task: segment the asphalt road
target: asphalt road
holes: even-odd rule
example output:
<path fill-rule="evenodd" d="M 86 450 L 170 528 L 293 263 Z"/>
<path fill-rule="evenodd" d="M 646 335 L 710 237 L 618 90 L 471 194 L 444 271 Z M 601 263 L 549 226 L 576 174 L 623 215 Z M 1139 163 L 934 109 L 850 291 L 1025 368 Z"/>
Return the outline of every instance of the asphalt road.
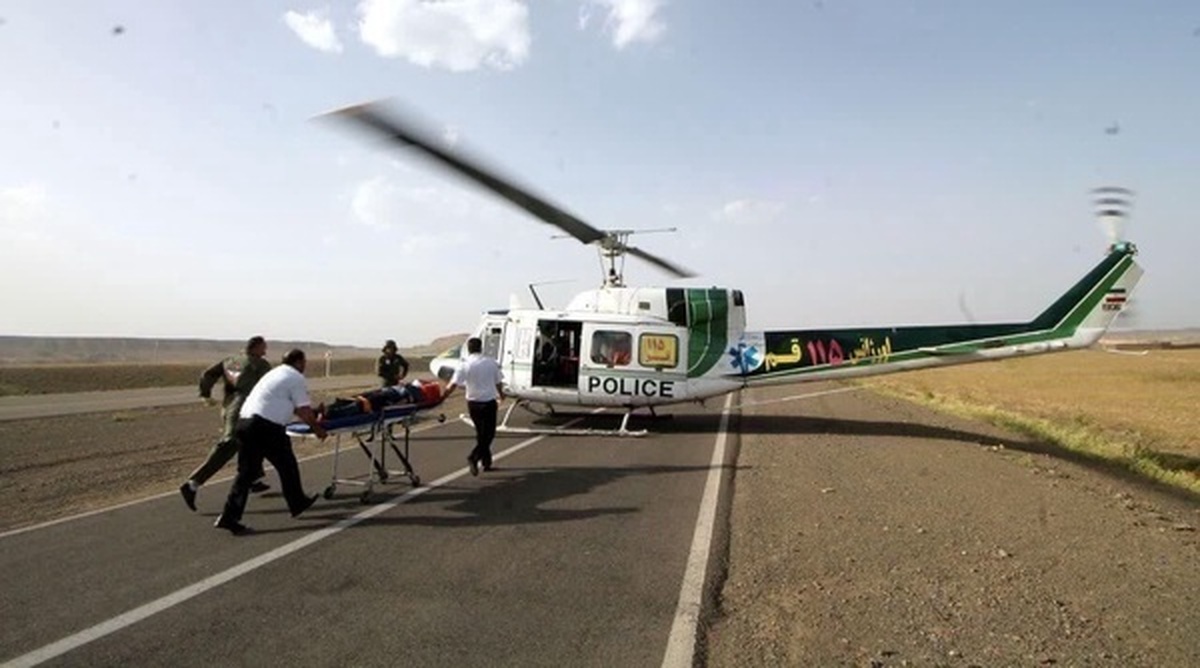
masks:
<path fill-rule="evenodd" d="M 184 405 L 199 401 L 197 388 L 193 385 L 161 388 L 144 388 L 128 390 L 15 396 L 0 397 L 0 421 L 57 416 L 83 413 L 127 410 L 150 407 Z M 337 376 L 309 379 L 309 387 L 314 391 L 333 390 L 345 388 L 372 387 L 378 384 L 374 376 Z"/>
<path fill-rule="evenodd" d="M 3 621 L 0 659 L 30 666 L 45 658 L 49 665 L 399 665 L 662 665 L 720 420 L 715 408 L 681 408 L 673 419 L 656 421 L 647 438 L 502 436 L 496 444 L 498 470 L 473 478 L 465 470 L 464 456 L 471 446 L 471 429 L 456 419 L 413 435 L 412 458 L 427 487 L 415 496 L 407 482 L 388 483 L 370 506 L 359 503 L 359 488 L 344 486 L 299 519 L 291 519 L 280 496 L 252 497 L 245 520 L 256 534 L 238 538 L 211 527 L 229 483 L 205 486 L 193 514 L 173 495 L 0 538 L 0 617 Z M 319 491 L 331 480 L 331 456 L 304 462 L 302 473 L 311 492 Z M 341 475 L 366 473 L 366 457 L 354 448 L 340 456 Z M 612 414 L 584 418 L 614 426 Z"/>

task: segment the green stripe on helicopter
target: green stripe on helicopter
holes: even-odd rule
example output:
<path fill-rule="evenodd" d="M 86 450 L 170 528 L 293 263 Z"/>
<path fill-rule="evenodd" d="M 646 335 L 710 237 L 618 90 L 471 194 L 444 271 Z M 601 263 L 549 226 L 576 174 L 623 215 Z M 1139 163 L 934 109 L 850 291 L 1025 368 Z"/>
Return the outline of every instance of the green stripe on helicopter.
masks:
<path fill-rule="evenodd" d="M 729 297 L 727 291 L 722 289 L 686 289 L 686 295 L 689 332 L 687 377 L 691 378 L 702 376 L 716 365 L 725 353 L 728 340 Z"/>

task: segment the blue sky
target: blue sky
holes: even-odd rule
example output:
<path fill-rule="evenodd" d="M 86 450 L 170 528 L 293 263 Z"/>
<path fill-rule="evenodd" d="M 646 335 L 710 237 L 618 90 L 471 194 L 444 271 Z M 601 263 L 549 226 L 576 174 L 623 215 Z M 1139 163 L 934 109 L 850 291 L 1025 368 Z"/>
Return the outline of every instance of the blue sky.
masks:
<path fill-rule="evenodd" d="M 1200 225 L 1200 7 L 1193 2 L 1032 2 L 609 0 L 371 0 L 335 3 L 28 0 L 4 3 L 0 17 L 0 334 L 299 339 L 374 346 L 387 337 L 412 345 L 473 327 L 481 309 L 507 306 L 512 293 L 529 305 L 528 283 L 550 280 L 542 295 L 557 305 L 601 281 L 595 252 L 429 166 L 413 154 L 386 149 L 313 117 L 335 108 L 387 97 L 424 118 L 451 144 L 483 157 L 598 228 L 679 228 L 631 240 L 700 274 L 682 283 L 632 259 L 625 269 L 629 283 L 735 287 L 745 291 L 751 327 L 1010 321 L 1031 318 L 1099 260 L 1105 243 L 1089 200 L 1092 187 L 1116 183 L 1138 192 L 1126 235 L 1138 243 L 1146 271 L 1129 324 L 1142 328 L 1200 327 Z"/>

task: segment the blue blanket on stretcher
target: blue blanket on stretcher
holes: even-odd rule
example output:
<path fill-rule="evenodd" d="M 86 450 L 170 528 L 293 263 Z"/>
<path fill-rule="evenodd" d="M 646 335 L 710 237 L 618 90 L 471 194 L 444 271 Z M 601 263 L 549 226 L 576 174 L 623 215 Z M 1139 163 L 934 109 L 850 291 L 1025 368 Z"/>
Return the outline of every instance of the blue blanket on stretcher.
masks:
<path fill-rule="evenodd" d="M 436 406 L 442 402 L 442 387 L 435 381 L 417 380 L 405 385 L 383 388 L 362 393 L 349 398 L 338 398 L 328 406 L 322 405 L 316 408 L 319 423 L 328 431 L 338 431 L 363 428 L 379 422 L 385 423 L 403 419 L 421 410 Z M 298 422 L 287 425 L 287 431 L 292 434 L 300 435 L 312 433 L 307 424 Z"/>

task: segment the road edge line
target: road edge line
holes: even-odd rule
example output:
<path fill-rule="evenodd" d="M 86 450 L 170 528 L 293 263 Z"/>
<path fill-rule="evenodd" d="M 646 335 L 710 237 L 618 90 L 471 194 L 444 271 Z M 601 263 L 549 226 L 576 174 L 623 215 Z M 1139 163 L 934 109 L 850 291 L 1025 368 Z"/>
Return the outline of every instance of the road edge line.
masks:
<path fill-rule="evenodd" d="M 698 626 L 702 609 L 704 586 L 713 537 L 728 434 L 729 418 L 733 395 L 729 394 L 722 412 L 704 491 L 702 497 L 676 610 L 662 664 L 662 668 L 691 668 L 694 662 Z"/>

